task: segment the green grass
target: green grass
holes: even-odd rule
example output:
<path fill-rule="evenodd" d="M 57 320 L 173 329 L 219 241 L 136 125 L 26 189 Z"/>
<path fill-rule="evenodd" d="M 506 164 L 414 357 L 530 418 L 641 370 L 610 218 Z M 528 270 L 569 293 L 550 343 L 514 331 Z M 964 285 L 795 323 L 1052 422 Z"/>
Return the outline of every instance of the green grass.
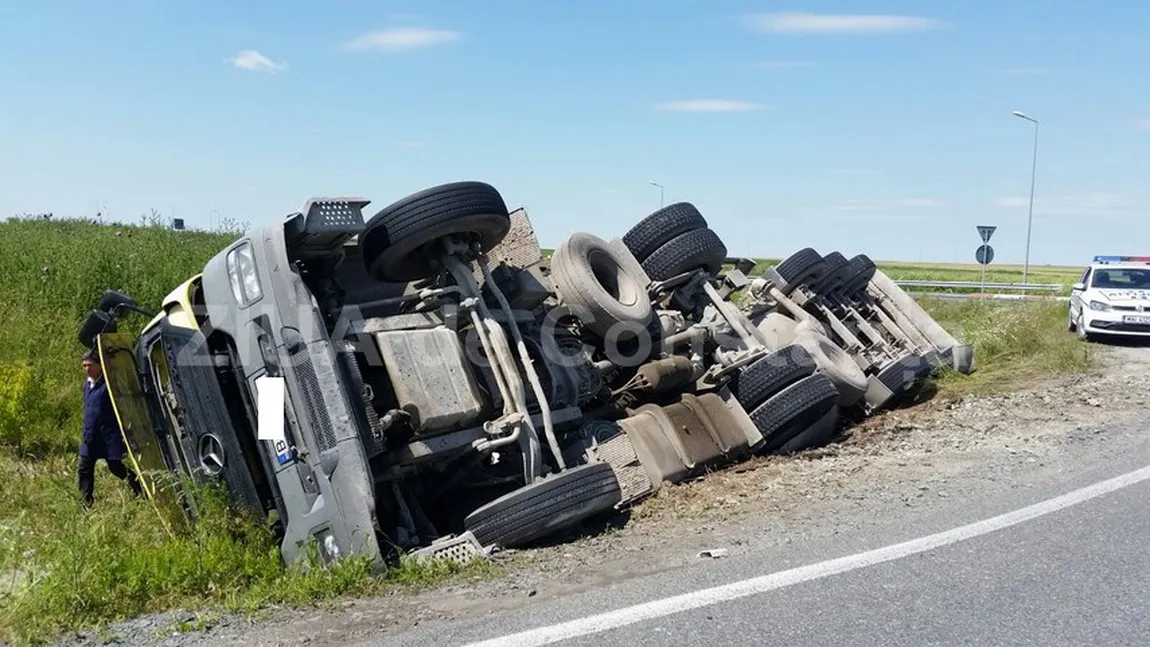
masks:
<path fill-rule="evenodd" d="M 224 505 L 216 492 L 202 491 L 203 505 L 214 511 L 205 522 L 175 537 L 168 535 L 147 503 L 131 499 L 123 485 L 97 466 L 97 506 L 89 512 L 81 508 L 75 482 L 76 453 L 80 430 L 81 347 L 74 337 L 79 324 L 105 288 L 122 289 L 147 307 L 155 307 L 171 289 L 201 269 L 204 263 L 236 236 L 239 230 L 174 232 L 155 223 L 140 225 L 101 225 L 72 221 L 0 221 L 0 376 L 0 639 L 20 644 L 48 640 L 74 630 L 104 627 L 118 620 L 174 608 L 213 608 L 248 611 L 272 604 L 306 605 L 347 595 L 365 595 L 397 587 L 424 587 L 460 574 L 452 565 L 418 566 L 405 562 L 382 578 L 369 577 L 362 563 L 351 560 L 333 569 L 284 569 L 269 531 Z M 973 376 L 943 376 L 943 389 L 955 393 L 1007 388 L 1023 380 L 1090 366 L 1088 352 L 1062 327 L 1064 311 L 1055 306 L 940 302 L 928 306 L 956 335 L 975 341 L 979 371 Z M 896 264 L 890 272 L 936 272 L 965 277 L 971 268 Z M 484 578 L 496 572 L 493 565 L 467 568 L 465 575 Z M 134 332 L 145 322 L 140 317 L 123 328 Z M 1064 275 L 1051 269 L 1052 281 Z"/>
<path fill-rule="evenodd" d="M 110 623 L 142 614 L 178 608 L 209 608 L 235 612 L 251 612 L 272 604 L 307 606 L 345 596 L 374 594 L 400 587 L 408 589 L 431 585 L 464 572 L 477 578 L 493 567 L 478 563 L 465 569 L 450 562 L 430 564 L 403 562 L 380 577 L 371 576 L 366 560 L 348 558 L 324 569 L 315 548 L 305 563 L 283 568 L 271 531 L 228 507 L 222 492 L 206 488 L 199 492 L 197 504 L 204 513 L 203 520 L 188 532 L 173 539 L 164 532 L 147 502 L 132 499 L 125 486 L 103 473 L 97 485 L 98 505 L 88 512 L 80 509 L 73 495 L 73 462 L 62 456 L 35 462 L 0 459 L 0 491 L 6 492 L 0 510 L 5 535 L 0 554 L 0 569 L 8 579 L 0 592 L 17 583 L 16 591 L 6 599 L 0 596 L 0 638 L 19 643 L 35 642 L 80 629 L 105 627 Z"/>
<path fill-rule="evenodd" d="M 1096 351 L 1066 330 L 1067 307 L 1065 303 L 1049 302 L 1009 303 L 973 300 L 963 301 L 924 299 L 919 301 L 938 323 L 962 341 L 974 344 L 976 371 L 967 377 L 952 371 L 941 376 L 938 382 L 942 393 L 948 395 L 979 394 L 1008 391 L 1032 384 L 1036 381 L 1070 373 L 1089 371 L 1096 366 Z"/>
<path fill-rule="evenodd" d="M 181 607 L 216 606 L 229 610 L 253 610 L 269 604 L 308 604 L 342 595 L 368 594 L 396 586 L 422 587 L 456 572 L 450 565 L 425 566 L 403 563 L 383 577 L 369 578 L 365 564 L 351 560 L 333 569 L 283 569 L 271 532 L 224 505 L 215 492 L 199 493 L 212 513 L 184 535 L 168 536 L 149 504 L 131 499 L 125 486 L 108 474 L 102 463 L 97 468 L 97 506 L 87 513 L 80 507 L 75 474 L 80 428 L 81 346 L 75 337 L 78 326 L 106 288 L 120 289 L 153 309 L 171 289 L 202 269 L 204 263 L 240 233 L 235 226 L 220 232 L 173 231 L 154 223 L 142 225 L 97 225 L 85 222 L 12 220 L 0 224 L 0 354 L 0 642 L 30 643 L 146 613 Z M 141 317 L 126 322 L 122 329 L 136 332 L 146 321 Z"/>

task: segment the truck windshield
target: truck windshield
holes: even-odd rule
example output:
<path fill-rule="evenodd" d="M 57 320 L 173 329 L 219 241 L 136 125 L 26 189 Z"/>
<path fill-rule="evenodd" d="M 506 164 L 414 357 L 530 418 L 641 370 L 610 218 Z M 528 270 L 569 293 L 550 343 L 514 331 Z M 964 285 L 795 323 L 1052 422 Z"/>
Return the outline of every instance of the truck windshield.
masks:
<path fill-rule="evenodd" d="M 1125 268 L 1115 269 L 1097 270 L 1094 275 L 1091 287 L 1107 289 L 1143 289 L 1150 288 L 1150 269 Z"/>

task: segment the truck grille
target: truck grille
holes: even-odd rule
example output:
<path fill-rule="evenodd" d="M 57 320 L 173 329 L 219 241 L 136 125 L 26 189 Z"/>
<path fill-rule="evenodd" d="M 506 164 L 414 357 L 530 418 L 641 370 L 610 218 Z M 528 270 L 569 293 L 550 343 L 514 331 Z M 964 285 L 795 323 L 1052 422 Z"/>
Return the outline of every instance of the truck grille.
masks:
<path fill-rule="evenodd" d="M 312 423 L 321 452 L 334 448 L 336 444 L 336 439 L 332 423 L 325 402 L 318 377 L 310 354 L 310 350 L 305 348 L 293 361 L 296 375 L 302 390 L 309 419 Z"/>

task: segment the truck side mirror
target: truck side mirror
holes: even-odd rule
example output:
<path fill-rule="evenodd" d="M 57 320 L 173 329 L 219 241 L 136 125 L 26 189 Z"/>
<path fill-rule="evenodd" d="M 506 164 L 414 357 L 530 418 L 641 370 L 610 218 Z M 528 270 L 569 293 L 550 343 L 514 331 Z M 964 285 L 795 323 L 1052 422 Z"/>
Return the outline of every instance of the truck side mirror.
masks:
<path fill-rule="evenodd" d="M 1084 291 L 1086 288 L 1085 283 L 1081 282 L 1075 282 L 1071 287 L 1072 291 Z"/>
<path fill-rule="evenodd" d="M 130 308 L 137 305 L 134 299 L 127 295 L 121 292 L 109 289 L 105 291 L 97 308 L 98 310 L 112 314 L 116 314 L 117 309 L 126 307 Z"/>
<path fill-rule="evenodd" d="M 92 310 L 79 329 L 77 336 L 78 341 L 86 348 L 92 348 L 98 335 L 107 332 L 116 332 L 117 328 L 116 320 L 106 312 L 99 310 Z"/>

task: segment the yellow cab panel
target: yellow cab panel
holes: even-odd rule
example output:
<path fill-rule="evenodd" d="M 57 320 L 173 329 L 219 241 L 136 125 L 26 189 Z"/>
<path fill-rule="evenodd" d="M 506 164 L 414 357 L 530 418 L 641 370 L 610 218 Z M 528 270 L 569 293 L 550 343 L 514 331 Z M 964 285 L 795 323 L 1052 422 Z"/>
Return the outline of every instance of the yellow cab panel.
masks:
<path fill-rule="evenodd" d="M 197 274 L 181 284 L 164 297 L 161 312 L 157 313 L 145 327 L 144 331 L 149 330 L 157 325 L 161 319 L 166 319 L 174 326 L 195 330 L 200 328 L 201 320 L 195 313 L 196 304 L 202 303 L 201 280 L 201 275 Z"/>
<path fill-rule="evenodd" d="M 149 498 L 168 531 L 173 532 L 182 527 L 185 519 L 179 497 L 179 486 L 168 482 L 171 474 L 157 439 L 151 411 L 140 385 L 133 347 L 134 337 L 129 333 L 101 333 L 97 339 L 98 350 L 111 402 L 129 455 L 128 459 L 139 476 Z"/>

